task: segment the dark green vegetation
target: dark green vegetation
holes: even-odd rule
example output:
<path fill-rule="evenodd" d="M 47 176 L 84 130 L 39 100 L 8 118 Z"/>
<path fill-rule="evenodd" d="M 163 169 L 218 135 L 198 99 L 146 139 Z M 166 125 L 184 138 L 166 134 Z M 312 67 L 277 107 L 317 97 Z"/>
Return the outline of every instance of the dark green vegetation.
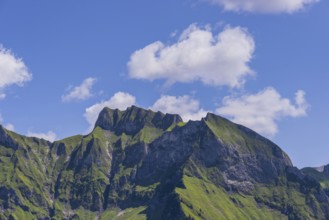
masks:
<path fill-rule="evenodd" d="M 51 143 L 41 139 L 25 137 L 0 127 L 0 219 L 160 219 L 214 219 L 329 219 L 329 199 L 319 181 L 293 167 L 289 158 L 278 146 L 249 129 L 212 114 L 199 121 L 182 122 L 180 116 L 141 109 L 134 106 L 124 111 L 105 109 L 100 113 L 93 132 L 85 136 L 75 136 Z"/>

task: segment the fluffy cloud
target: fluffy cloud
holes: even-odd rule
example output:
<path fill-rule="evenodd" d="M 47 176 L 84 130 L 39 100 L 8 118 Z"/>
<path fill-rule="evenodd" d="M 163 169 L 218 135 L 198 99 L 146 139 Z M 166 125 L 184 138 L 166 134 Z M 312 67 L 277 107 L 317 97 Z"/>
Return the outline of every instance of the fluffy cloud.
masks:
<path fill-rule="evenodd" d="M 302 10 L 303 9 L 310 4 L 318 2 L 320 0 L 208 0 L 215 4 L 222 6 L 225 10 L 232 11 L 246 11 L 251 12 L 272 13 L 291 13 Z"/>
<path fill-rule="evenodd" d="M 49 131 L 46 133 L 37 133 L 29 131 L 28 130 L 27 136 L 31 137 L 35 137 L 44 139 L 49 141 L 52 142 L 56 140 L 57 136 L 54 132 L 50 131 Z"/>
<path fill-rule="evenodd" d="M 4 125 L 4 126 L 6 129 L 11 131 L 15 131 L 15 128 L 13 124 L 9 123 L 7 124 Z"/>
<path fill-rule="evenodd" d="M 229 97 L 224 98 L 223 102 L 223 106 L 217 109 L 215 113 L 230 117 L 235 122 L 247 126 L 264 135 L 271 137 L 276 134 L 278 130 L 277 121 L 283 117 L 295 117 L 306 116 L 308 105 L 305 99 L 305 92 L 301 90 L 297 91 L 295 95 L 295 103 L 292 103 L 289 99 L 281 97 L 281 95 L 273 88 L 267 88 L 257 94 L 249 95 L 245 95 L 239 98 Z"/>
<path fill-rule="evenodd" d="M 11 51 L 6 49 L 1 45 L 0 46 L 0 71 L 1 75 L 0 80 L 0 99 L 6 98 L 5 97 L 5 93 L 2 91 L 7 87 L 12 85 L 16 85 L 21 86 L 26 82 L 32 79 L 32 74 L 30 73 L 29 72 L 27 67 L 21 59 L 16 57 L 15 56 Z"/>
<path fill-rule="evenodd" d="M 14 131 L 15 129 L 14 125 L 10 123 L 6 123 L 8 124 L 5 124 L 2 126 L 8 130 Z M 0 115 L 0 124 L 3 124 L 4 122 L 4 120 L 1 114 Z"/>
<path fill-rule="evenodd" d="M 178 114 L 181 116 L 184 121 L 193 120 L 199 120 L 203 117 L 206 116 L 207 112 L 201 108 L 200 109 L 200 104 L 198 100 L 196 100 L 189 96 L 185 95 L 177 97 L 173 96 L 163 96 L 154 103 L 153 106 L 149 107 L 151 109 L 155 111 L 159 111 L 167 113 Z"/>
<path fill-rule="evenodd" d="M 91 78 L 91 77 L 84 80 L 81 85 L 75 87 L 68 92 L 68 94 L 62 96 L 62 101 L 67 102 L 73 101 L 76 100 L 85 100 L 91 97 L 92 96 L 91 91 L 92 87 L 94 84 L 96 80 L 96 78 Z"/>
<path fill-rule="evenodd" d="M 159 79 L 165 79 L 169 85 L 177 82 L 181 82 L 185 83 L 199 80 L 208 85 L 220 86 L 239 87 L 244 84 L 246 76 L 254 74 L 248 64 L 252 59 L 255 47 L 254 40 L 247 30 L 240 27 L 228 27 L 218 34 L 213 34 L 209 27 L 201 28 L 192 23 L 180 36 L 177 43 L 170 45 L 166 45 L 158 41 L 146 46 L 142 49 L 136 51 L 131 55 L 129 63 L 127 64 L 130 78 L 151 80 Z"/>
<path fill-rule="evenodd" d="M 114 108 L 113 109 L 117 108 L 121 110 L 125 110 L 128 107 L 132 105 L 136 104 L 136 98 L 133 96 L 127 93 L 121 92 L 116 92 L 109 100 L 98 103 L 91 106 L 86 109 L 85 112 L 84 116 L 89 124 L 90 125 L 89 130 L 90 131 L 93 127 L 97 119 L 99 114 L 104 107 Z"/>

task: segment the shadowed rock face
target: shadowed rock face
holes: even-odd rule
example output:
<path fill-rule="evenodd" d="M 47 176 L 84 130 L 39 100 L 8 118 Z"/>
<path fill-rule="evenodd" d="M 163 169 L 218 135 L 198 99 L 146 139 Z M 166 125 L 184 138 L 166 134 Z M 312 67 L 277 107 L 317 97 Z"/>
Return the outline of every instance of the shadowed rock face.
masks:
<path fill-rule="evenodd" d="M 11 148 L 15 150 L 17 150 L 18 146 L 13 139 L 9 136 L 1 125 L 0 126 L 0 145 L 5 146 L 3 147 Z"/>
<path fill-rule="evenodd" d="M 140 219 L 290 219 L 329 219 L 329 207 L 328 198 L 319 182 L 315 179 L 293 167 L 289 157 L 275 144 L 251 130 L 210 113 L 200 121 L 191 121 L 184 123 L 179 115 L 161 113 L 132 106 L 125 111 L 106 108 L 100 113 L 93 132 L 85 136 L 75 136 L 51 143 L 34 138 L 28 138 L 0 128 L 0 218 L 18 218 L 23 215 L 25 219 L 42 219 L 101 218 L 110 219 L 116 216 L 126 219 L 128 215 Z"/>
<path fill-rule="evenodd" d="M 129 135 L 133 135 L 142 129 L 145 125 L 152 126 L 164 130 L 168 129 L 171 125 L 176 124 L 183 121 L 179 115 L 169 114 L 164 114 L 160 112 L 154 112 L 149 110 L 145 110 L 137 107 L 136 106 L 132 106 L 125 111 L 121 111 L 117 109 L 113 110 L 108 108 L 104 108 L 101 112 L 96 122 L 95 127 L 99 126 L 100 127 L 106 130 L 114 131 L 118 134 L 125 133 Z"/>
<path fill-rule="evenodd" d="M 315 181 L 319 183 L 324 190 L 327 195 L 329 196 L 329 165 L 327 165 L 320 167 L 316 168 L 306 167 L 308 168 L 303 168 L 302 171 L 303 174 L 308 176 L 312 178 L 314 182 Z"/>
<path fill-rule="evenodd" d="M 325 165 L 323 169 L 323 173 L 324 173 L 329 176 L 329 165 Z"/>

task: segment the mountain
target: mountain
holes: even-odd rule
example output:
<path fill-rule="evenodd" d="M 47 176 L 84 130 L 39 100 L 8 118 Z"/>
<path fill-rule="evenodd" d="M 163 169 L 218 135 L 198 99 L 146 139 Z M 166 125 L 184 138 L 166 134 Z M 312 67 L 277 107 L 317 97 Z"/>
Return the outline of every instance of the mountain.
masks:
<path fill-rule="evenodd" d="M 310 167 L 303 168 L 302 171 L 303 173 L 312 177 L 318 181 L 321 185 L 324 190 L 329 197 L 329 165 L 324 165 L 326 166 L 318 167 L 314 168 Z"/>
<path fill-rule="evenodd" d="M 85 136 L 78 135 L 51 143 L 45 140 L 19 135 L 0 126 L 0 219 L 177 219 L 329 219 L 329 198 L 320 183 L 313 177 L 294 167 L 286 153 L 275 144 L 246 127 L 233 123 L 228 120 L 210 113 L 199 121 L 183 122 L 179 115 L 150 111 L 133 106 L 124 111 L 104 108 L 98 118 L 93 131 Z"/>

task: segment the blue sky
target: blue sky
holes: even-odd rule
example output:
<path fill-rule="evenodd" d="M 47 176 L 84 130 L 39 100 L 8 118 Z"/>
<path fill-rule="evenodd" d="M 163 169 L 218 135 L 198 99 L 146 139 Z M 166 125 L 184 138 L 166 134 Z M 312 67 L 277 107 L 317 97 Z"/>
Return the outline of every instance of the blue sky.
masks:
<path fill-rule="evenodd" d="M 250 127 L 274 141 L 288 153 L 296 167 L 317 166 L 329 163 L 329 147 L 327 141 L 329 117 L 329 102 L 326 96 L 329 92 L 329 64 L 328 59 L 329 43 L 329 2 L 324 0 L 227 0 L 109 1 L 66 0 L 50 1 L 38 0 L 32 1 L 0 0 L 0 118 L 1 124 L 22 134 L 50 139 L 59 139 L 72 135 L 90 132 L 99 111 L 105 106 L 123 109 L 132 104 L 171 113 L 180 113 L 185 120 L 202 118 L 208 110 Z"/>

